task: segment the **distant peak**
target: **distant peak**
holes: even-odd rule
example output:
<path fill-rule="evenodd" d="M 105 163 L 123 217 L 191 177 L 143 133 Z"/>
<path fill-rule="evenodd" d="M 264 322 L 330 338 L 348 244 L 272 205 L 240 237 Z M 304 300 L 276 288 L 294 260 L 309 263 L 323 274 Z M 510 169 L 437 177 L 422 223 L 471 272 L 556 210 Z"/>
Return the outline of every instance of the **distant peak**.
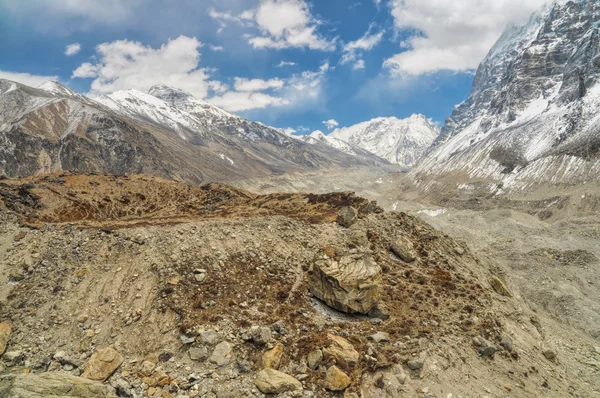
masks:
<path fill-rule="evenodd" d="M 182 98 L 192 97 L 192 95 L 182 89 L 175 87 L 168 86 L 164 84 L 158 84 L 151 87 L 148 93 L 158 98 L 165 99 L 163 100 L 178 98 Z"/>
<path fill-rule="evenodd" d="M 56 81 L 50 80 L 43 83 L 37 87 L 37 89 L 45 91 L 52 94 L 65 95 L 70 96 L 74 96 L 78 95 L 77 93 L 64 85 Z"/>
<path fill-rule="evenodd" d="M 326 136 L 323 132 L 319 130 L 314 130 L 310 135 L 311 137 L 319 139 L 320 138 L 322 138 Z"/>

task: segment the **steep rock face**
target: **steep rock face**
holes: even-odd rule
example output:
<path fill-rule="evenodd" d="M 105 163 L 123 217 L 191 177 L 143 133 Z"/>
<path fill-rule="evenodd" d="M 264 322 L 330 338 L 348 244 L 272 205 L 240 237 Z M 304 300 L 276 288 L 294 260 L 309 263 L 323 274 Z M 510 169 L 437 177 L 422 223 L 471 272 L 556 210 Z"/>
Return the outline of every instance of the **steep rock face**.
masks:
<path fill-rule="evenodd" d="M 398 119 L 394 117 L 382 118 L 377 118 L 348 127 L 334 130 L 328 137 L 346 142 L 355 147 L 361 148 L 370 152 L 393 163 L 408 167 L 412 166 L 427 150 L 439 134 L 439 127 L 422 115 L 414 115 L 406 119 Z"/>
<path fill-rule="evenodd" d="M 600 121 L 596 115 L 600 104 L 600 88 L 597 84 L 600 73 L 600 6 L 596 1 L 583 0 L 575 2 L 554 2 L 532 16 L 526 25 L 507 29 L 477 70 L 472 90 L 466 101 L 455 108 L 430 152 L 412 171 L 417 179 L 450 173 L 470 178 L 489 178 L 502 181 L 505 187 L 521 187 L 541 183 L 574 183 L 597 177 L 599 165 L 598 156 L 600 145 Z"/>
<path fill-rule="evenodd" d="M 99 172 L 116 174 L 143 173 L 195 183 L 218 180 L 222 181 L 308 170 L 371 165 L 382 161 L 351 156 L 330 147 L 316 147 L 289 137 L 276 129 L 243 119 L 193 97 L 183 91 L 162 86 L 154 87 L 149 95 L 135 90 L 121 91 L 92 100 L 55 82 L 47 82 L 36 89 L 6 80 L 0 80 L 0 174 L 16 177 L 63 170 L 78 172 Z"/>

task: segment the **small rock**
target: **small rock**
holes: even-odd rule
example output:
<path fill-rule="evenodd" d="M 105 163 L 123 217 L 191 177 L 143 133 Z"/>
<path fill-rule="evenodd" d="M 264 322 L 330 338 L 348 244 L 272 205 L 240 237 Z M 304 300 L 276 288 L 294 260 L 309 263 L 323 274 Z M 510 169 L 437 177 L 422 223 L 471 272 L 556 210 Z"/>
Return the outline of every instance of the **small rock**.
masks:
<path fill-rule="evenodd" d="M 424 360 L 420 359 L 414 359 L 416 360 L 411 360 L 407 362 L 407 367 L 412 370 L 415 371 L 421 369 L 423 369 L 422 368 L 424 364 Z"/>
<path fill-rule="evenodd" d="M 188 352 L 190 359 L 196 361 L 202 361 L 208 358 L 209 355 L 208 350 L 206 347 L 202 346 L 203 347 L 191 347 Z"/>
<path fill-rule="evenodd" d="M 258 372 L 255 382 L 256 387 L 264 394 L 278 394 L 287 392 L 291 392 L 296 396 L 301 396 L 303 388 L 301 383 L 293 377 L 284 373 L 273 369 L 267 368 Z"/>
<path fill-rule="evenodd" d="M 499 294 L 503 296 L 510 297 L 512 297 L 512 293 L 510 292 L 506 286 L 503 281 L 501 281 L 498 277 L 494 276 L 492 276 L 489 281 L 490 284 L 494 291 Z"/>
<path fill-rule="evenodd" d="M 201 283 L 206 279 L 206 274 L 194 274 L 194 279 L 195 277 L 196 282 Z"/>
<path fill-rule="evenodd" d="M 15 350 L 13 351 L 4 352 L 3 359 L 7 364 L 9 366 L 13 366 L 15 365 L 24 358 L 24 355 L 22 351 Z"/>
<path fill-rule="evenodd" d="M 212 346 L 216 345 L 218 343 L 222 340 L 222 335 L 219 333 L 213 330 L 209 330 L 207 331 L 203 331 L 199 336 L 199 342 L 202 344 L 206 344 Z"/>
<path fill-rule="evenodd" d="M 109 377 L 120 367 L 123 361 L 123 356 L 115 350 L 109 347 L 96 350 L 90 359 L 85 365 L 82 377 L 93 380 L 102 381 L 106 380 Z"/>
<path fill-rule="evenodd" d="M 325 389 L 332 391 L 342 391 L 349 387 L 351 383 L 350 377 L 336 366 L 334 365 L 327 370 L 325 378 Z"/>
<path fill-rule="evenodd" d="M 255 326 L 250 329 L 253 342 L 259 345 L 265 345 L 270 342 L 272 337 L 270 328 L 264 327 Z"/>
<path fill-rule="evenodd" d="M 556 352 L 554 350 L 550 349 L 546 349 L 542 352 L 545 358 L 551 361 L 555 361 L 557 356 Z"/>
<path fill-rule="evenodd" d="M 317 349 L 310 352 L 307 357 L 307 366 L 312 370 L 316 370 L 321 363 L 323 359 L 323 354 L 322 350 L 318 349 Z"/>
<path fill-rule="evenodd" d="M 7 345 L 9 341 L 11 332 L 12 332 L 12 328 L 10 324 L 6 323 L 0 323 L 0 357 L 6 351 Z"/>
<path fill-rule="evenodd" d="M 283 335 L 287 334 L 287 330 L 285 325 L 283 321 L 280 320 L 276 322 L 271 326 L 274 331 L 282 335 Z"/>
<path fill-rule="evenodd" d="M 231 344 L 225 341 L 223 341 L 216 346 L 209 360 L 211 362 L 215 364 L 220 367 L 225 366 L 230 363 L 232 356 L 231 348 Z"/>
<path fill-rule="evenodd" d="M 408 239 L 404 237 L 399 237 L 391 246 L 390 248 L 393 253 L 398 256 L 401 260 L 405 262 L 410 263 L 416 260 L 417 256 L 413 243 Z"/>
<path fill-rule="evenodd" d="M 263 368 L 279 369 L 280 364 L 283 354 L 283 344 L 279 344 L 272 349 L 264 353 L 262 357 L 262 364 Z"/>
<path fill-rule="evenodd" d="M 328 334 L 327 336 L 331 343 L 329 346 L 323 349 L 323 356 L 326 361 L 332 358 L 336 360 L 336 364 L 341 367 L 346 369 L 354 367 L 358 362 L 359 358 L 359 354 L 351 343 L 345 339 L 339 336 Z"/>
<path fill-rule="evenodd" d="M 348 228 L 352 226 L 356 222 L 358 218 L 358 212 L 353 207 L 347 206 L 341 209 L 338 215 L 337 219 L 337 223 L 343 227 Z"/>
<path fill-rule="evenodd" d="M 184 335 L 180 335 L 180 340 L 184 345 L 191 344 L 195 342 L 195 337 L 191 337 Z"/>
<path fill-rule="evenodd" d="M 513 342 L 509 335 L 503 335 L 500 343 L 500 347 L 501 345 L 506 351 L 511 352 L 513 349 Z"/>
<path fill-rule="evenodd" d="M 377 343 L 385 342 L 389 342 L 390 340 L 390 335 L 387 333 L 379 331 L 379 332 L 376 333 L 370 336 L 369 335 L 369 339 Z"/>
<path fill-rule="evenodd" d="M 86 322 L 88 318 L 87 314 L 82 314 L 78 316 L 77 321 L 77 322 L 82 324 Z"/>

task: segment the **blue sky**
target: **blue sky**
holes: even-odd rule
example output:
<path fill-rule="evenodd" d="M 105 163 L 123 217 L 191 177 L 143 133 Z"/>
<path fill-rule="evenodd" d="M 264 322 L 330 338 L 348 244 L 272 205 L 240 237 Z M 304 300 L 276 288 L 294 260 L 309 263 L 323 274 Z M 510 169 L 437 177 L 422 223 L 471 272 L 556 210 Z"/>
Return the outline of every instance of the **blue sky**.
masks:
<path fill-rule="evenodd" d="M 466 98 L 471 87 L 474 70 L 508 23 L 521 23 L 547 0 L 459 0 L 441 3 L 437 0 L 180 0 L 103 0 L 0 0 L 0 76 L 35 86 L 46 79 L 56 79 L 78 91 L 93 96 L 131 87 L 145 91 L 153 84 L 162 83 L 179 87 L 240 115 L 278 127 L 307 132 L 327 129 L 323 121 L 333 120 L 341 127 L 382 116 L 406 117 L 419 112 L 441 123 L 451 113 L 453 106 Z"/>

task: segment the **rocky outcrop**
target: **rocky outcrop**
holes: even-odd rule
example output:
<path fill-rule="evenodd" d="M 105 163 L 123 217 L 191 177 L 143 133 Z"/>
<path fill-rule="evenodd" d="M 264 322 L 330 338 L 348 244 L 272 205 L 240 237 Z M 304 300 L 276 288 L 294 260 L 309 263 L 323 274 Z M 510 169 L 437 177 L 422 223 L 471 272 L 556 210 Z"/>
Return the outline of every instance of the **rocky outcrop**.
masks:
<path fill-rule="evenodd" d="M 12 329 L 11 325 L 7 323 L 0 323 L 0 356 L 6 351 L 7 345 L 10 338 L 10 336 Z"/>
<path fill-rule="evenodd" d="M 323 349 L 323 356 L 326 362 L 327 361 L 335 360 L 335 362 L 340 368 L 349 369 L 355 367 L 359 360 L 360 355 L 359 354 L 351 343 L 343 337 L 331 334 L 328 334 L 327 337 L 330 343 L 329 346 Z"/>
<path fill-rule="evenodd" d="M 108 397 L 107 387 L 101 383 L 84 378 L 72 376 L 64 373 L 55 373 L 30 374 L 10 374 L 0 375 L 0 396 L 8 398 L 104 398 Z"/>
<path fill-rule="evenodd" d="M 310 282 L 310 290 L 312 294 L 333 308 L 341 312 L 367 314 L 379 302 L 381 294 L 381 269 L 367 253 L 342 256 L 339 260 L 332 259 L 320 260 L 313 265 L 313 275 Z"/>

